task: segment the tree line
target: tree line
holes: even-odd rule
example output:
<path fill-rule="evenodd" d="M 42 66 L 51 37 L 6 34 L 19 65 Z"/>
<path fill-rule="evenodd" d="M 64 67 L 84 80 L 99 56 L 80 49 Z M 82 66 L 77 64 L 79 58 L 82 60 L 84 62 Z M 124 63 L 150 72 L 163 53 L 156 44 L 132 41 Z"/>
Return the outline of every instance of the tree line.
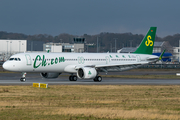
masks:
<path fill-rule="evenodd" d="M 85 42 L 85 43 L 89 45 L 88 48 L 86 45 L 85 49 L 87 49 L 84 51 L 92 52 L 96 52 L 97 48 L 97 42 L 98 40 L 98 44 L 99 52 L 116 52 L 114 51 L 120 49 L 123 47 L 137 47 L 140 43 L 144 37 L 145 36 L 141 34 L 123 33 L 113 33 L 103 32 L 99 34 L 93 35 L 91 35 L 85 34 L 81 36 L 66 34 L 68 33 L 63 33 L 56 36 L 54 36 L 46 34 L 26 35 L 21 33 L 10 33 L 2 31 L 0 31 L 0 39 L 12 39 L 29 40 L 42 41 L 46 43 L 48 42 L 52 42 L 59 43 L 59 42 L 66 43 L 73 43 L 73 38 L 78 37 L 82 37 L 86 39 Z M 177 47 L 179 46 L 180 34 L 177 34 L 173 35 L 169 35 L 163 38 L 156 36 L 156 41 L 168 41 L 172 46 Z M 115 46 L 116 43 L 116 48 Z"/>

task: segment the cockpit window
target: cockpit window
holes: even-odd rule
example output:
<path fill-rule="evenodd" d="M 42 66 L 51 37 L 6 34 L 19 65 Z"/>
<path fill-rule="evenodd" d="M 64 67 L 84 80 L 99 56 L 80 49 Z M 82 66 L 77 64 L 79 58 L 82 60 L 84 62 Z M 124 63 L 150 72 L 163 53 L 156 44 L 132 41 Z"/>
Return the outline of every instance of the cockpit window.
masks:
<path fill-rule="evenodd" d="M 8 59 L 11 61 L 15 59 L 13 58 Z"/>
<path fill-rule="evenodd" d="M 19 58 L 11 58 L 8 60 L 13 61 L 13 60 L 16 61 L 21 61 L 21 59 Z"/>

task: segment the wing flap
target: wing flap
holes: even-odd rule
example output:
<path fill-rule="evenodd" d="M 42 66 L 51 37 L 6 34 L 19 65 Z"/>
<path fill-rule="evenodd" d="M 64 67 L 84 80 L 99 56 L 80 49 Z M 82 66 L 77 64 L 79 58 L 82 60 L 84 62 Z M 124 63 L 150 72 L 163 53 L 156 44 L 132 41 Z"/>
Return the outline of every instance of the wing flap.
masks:
<path fill-rule="evenodd" d="M 128 66 L 137 65 L 141 65 L 148 64 L 148 62 L 143 62 L 139 63 L 128 63 L 116 64 L 112 64 L 108 65 L 110 64 L 102 65 L 95 65 L 95 68 L 101 68 L 106 67 L 110 67 L 123 66 Z"/>

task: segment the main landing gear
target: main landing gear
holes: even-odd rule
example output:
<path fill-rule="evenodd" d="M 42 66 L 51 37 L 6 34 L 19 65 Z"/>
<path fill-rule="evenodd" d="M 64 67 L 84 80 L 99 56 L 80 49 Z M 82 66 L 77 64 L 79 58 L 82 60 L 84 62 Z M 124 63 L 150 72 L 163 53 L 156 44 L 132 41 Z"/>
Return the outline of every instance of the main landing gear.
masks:
<path fill-rule="evenodd" d="M 25 82 L 26 80 L 25 75 L 26 77 L 26 72 L 24 72 L 23 71 L 22 76 L 20 79 L 21 82 Z"/>
<path fill-rule="evenodd" d="M 101 76 L 97 76 L 93 79 L 95 83 L 96 82 L 101 82 L 102 81 L 102 77 Z M 77 76 L 75 75 L 71 75 L 70 77 L 69 75 L 69 80 L 72 81 L 77 81 Z"/>
<path fill-rule="evenodd" d="M 71 75 L 70 77 L 69 75 L 69 80 L 72 81 L 77 81 L 77 76 L 73 75 Z"/>
<path fill-rule="evenodd" d="M 97 76 L 94 78 L 94 82 L 101 82 L 102 81 L 102 77 L 101 76 Z"/>

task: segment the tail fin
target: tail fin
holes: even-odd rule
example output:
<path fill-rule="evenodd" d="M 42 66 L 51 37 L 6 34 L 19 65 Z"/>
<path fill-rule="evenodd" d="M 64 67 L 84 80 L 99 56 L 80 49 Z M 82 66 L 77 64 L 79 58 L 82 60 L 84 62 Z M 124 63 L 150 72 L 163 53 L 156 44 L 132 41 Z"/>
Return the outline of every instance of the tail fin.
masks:
<path fill-rule="evenodd" d="M 158 27 L 150 27 L 149 31 L 148 32 L 144 38 L 140 45 L 134 53 L 139 54 L 152 54 L 153 50 L 155 37 L 156 33 L 156 28 Z"/>
<path fill-rule="evenodd" d="M 163 56 L 166 50 L 166 48 L 161 54 L 159 58 L 159 60 L 162 60 L 162 56 Z"/>

